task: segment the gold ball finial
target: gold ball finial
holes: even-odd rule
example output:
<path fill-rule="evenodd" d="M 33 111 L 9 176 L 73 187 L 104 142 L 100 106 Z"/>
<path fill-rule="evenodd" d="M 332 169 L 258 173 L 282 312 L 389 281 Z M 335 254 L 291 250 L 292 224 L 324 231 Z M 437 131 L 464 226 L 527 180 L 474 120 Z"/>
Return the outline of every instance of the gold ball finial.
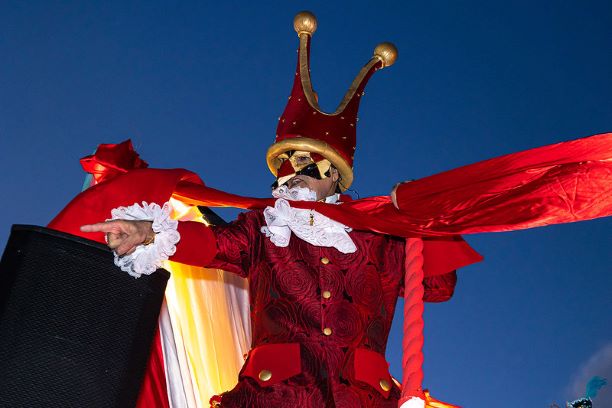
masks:
<path fill-rule="evenodd" d="M 394 44 L 389 42 L 385 42 L 376 46 L 374 52 L 374 56 L 379 58 L 383 63 L 383 67 L 388 67 L 395 63 L 398 56 L 398 51 Z"/>
<path fill-rule="evenodd" d="M 307 34 L 311 36 L 313 35 L 317 28 L 317 20 L 313 13 L 306 11 L 300 11 L 294 18 L 294 28 L 299 37 L 303 33 Z"/>

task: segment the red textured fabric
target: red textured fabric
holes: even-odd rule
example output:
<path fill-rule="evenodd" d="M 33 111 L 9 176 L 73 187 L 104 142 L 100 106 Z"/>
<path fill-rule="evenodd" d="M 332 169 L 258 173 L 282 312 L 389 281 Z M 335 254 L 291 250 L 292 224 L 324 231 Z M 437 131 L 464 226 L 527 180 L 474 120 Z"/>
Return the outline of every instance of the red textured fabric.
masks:
<path fill-rule="evenodd" d="M 458 264 L 463 266 L 473 262 L 476 257 L 470 259 L 469 254 L 476 253 L 462 240 L 455 239 L 450 241 L 441 241 L 441 243 L 454 242 L 464 243 L 470 251 L 461 252 L 462 247 L 457 248 L 447 245 L 433 245 L 429 252 L 423 255 L 432 259 L 429 275 L 425 276 L 423 283 L 425 289 L 423 302 L 443 302 L 449 300 L 453 295 L 457 280 L 456 270 L 452 269 L 451 265 Z M 216 239 L 210 228 L 199 222 L 181 222 L 178 227 L 178 231 L 181 237 L 181 241 L 171 259 L 176 262 L 196 266 L 207 265 L 213 258 L 218 251 L 216 244 Z M 447 259 L 440 261 L 436 258 L 444 258 L 446 252 L 451 261 Z M 398 295 L 403 297 L 403 286 Z M 431 241 L 431 244 L 435 244 L 439 241 Z"/>
<path fill-rule="evenodd" d="M 318 247 L 292 236 L 288 247 L 276 247 L 260 230 L 265 223 L 262 210 L 257 210 L 241 214 L 237 221 L 225 226 L 214 227 L 218 250 L 216 257 L 208 266 L 233 272 L 249 278 L 250 303 L 252 330 L 252 347 L 281 343 L 300 343 L 301 370 L 299 374 L 277 383 L 261 383 L 242 373 L 237 386 L 223 395 L 222 407 L 325 407 L 333 404 L 337 407 L 396 407 L 400 392 L 395 384 L 388 394 L 383 394 L 366 382 L 358 381 L 348 374 L 355 350 L 363 348 L 378 354 L 383 361 L 388 335 L 404 273 L 404 240 L 376 233 L 355 231 L 349 233 L 357 248 L 355 253 L 345 255 L 334 248 Z"/>

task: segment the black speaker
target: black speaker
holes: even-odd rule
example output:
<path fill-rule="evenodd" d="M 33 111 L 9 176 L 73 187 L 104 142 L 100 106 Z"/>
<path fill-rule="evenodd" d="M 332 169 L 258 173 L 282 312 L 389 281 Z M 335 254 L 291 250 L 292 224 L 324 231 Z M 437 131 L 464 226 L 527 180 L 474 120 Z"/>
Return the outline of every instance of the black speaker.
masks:
<path fill-rule="evenodd" d="M 0 264 L 0 407 L 133 407 L 136 403 L 146 366 L 169 273 L 162 269 L 151 275 L 135 279 L 114 265 L 112 252 L 102 244 L 42 227 L 14 225 Z"/>

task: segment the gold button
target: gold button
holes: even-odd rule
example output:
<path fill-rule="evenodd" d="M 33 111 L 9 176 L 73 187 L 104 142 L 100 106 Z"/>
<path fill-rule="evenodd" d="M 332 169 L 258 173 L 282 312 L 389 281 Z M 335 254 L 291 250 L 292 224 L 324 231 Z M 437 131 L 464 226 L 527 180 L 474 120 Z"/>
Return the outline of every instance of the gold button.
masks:
<path fill-rule="evenodd" d="M 329 262 L 330 262 L 328 258 L 324 257 L 320 259 L 321 263 L 325 265 L 329 264 Z"/>
<path fill-rule="evenodd" d="M 391 388 L 390 382 L 385 379 L 381 379 L 379 383 L 380 386 L 383 391 L 389 391 Z"/>
<path fill-rule="evenodd" d="M 260 371 L 259 375 L 258 375 L 260 380 L 265 381 L 271 380 L 270 379 L 272 375 L 271 371 L 265 369 Z"/>
<path fill-rule="evenodd" d="M 327 336 L 330 336 L 332 333 L 332 329 L 328 327 L 327 327 L 323 329 L 323 333 Z"/>
<path fill-rule="evenodd" d="M 326 299 L 329 299 L 331 296 L 331 292 L 327 290 L 326 290 L 322 292 L 322 297 Z"/>

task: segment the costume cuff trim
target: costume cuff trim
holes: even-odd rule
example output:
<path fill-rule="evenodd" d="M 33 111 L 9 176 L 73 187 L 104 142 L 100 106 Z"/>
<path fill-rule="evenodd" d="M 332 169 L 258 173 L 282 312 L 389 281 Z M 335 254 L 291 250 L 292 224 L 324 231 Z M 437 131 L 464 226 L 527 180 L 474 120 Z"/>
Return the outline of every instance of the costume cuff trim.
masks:
<path fill-rule="evenodd" d="M 169 202 L 164 203 L 162 207 L 155 203 L 149 204 L 143 200 L 142 206 L 137 203 L 127 207 L 119 207 L 112 210 L 111 213 L 112 219 L 152 221 L 152 229 L 156 234 L 154 242 L 149 245 L 141 245 L 137 246 L 134 252 L 128 255 L 119 256 L 114 252 L 114 262 L 119 268 L 135 278 L 139 278 L 142 274 L 149 275 L 162 266 L 162 262 L 166 260 L 176 252 L 176 245 L 180 239 L 180 235 L 177 229 L 178 225 L 178 221 L 170 218 L 172 208 Z"/>

